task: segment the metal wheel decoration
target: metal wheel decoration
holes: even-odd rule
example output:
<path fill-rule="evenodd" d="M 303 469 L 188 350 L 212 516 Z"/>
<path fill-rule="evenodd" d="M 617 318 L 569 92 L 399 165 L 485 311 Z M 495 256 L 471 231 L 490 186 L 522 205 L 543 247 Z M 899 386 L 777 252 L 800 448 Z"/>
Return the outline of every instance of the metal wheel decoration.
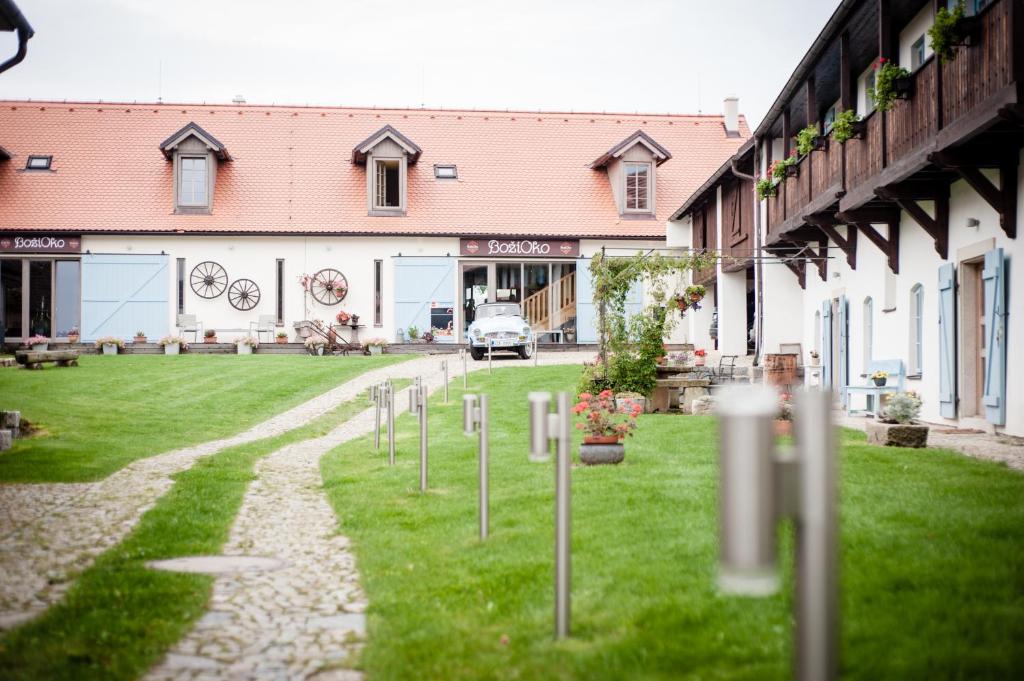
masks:
<path fill-rule="evenodd" d="M 310 288 L 310 293 L 317 302 L 328 306 L 338 304 L 345 298 L 348 292 L 347 280 L 341 272 L 332 268 L 326 268 L 314 273 Z"/>
<path fill-rule="evenodd" d="M 223 294 L 228 284 L 228 277 L 224 268 L 214 261 L 204 261 L 195 266 L 191 273 L 190 284 L 193 291 L 199 296 L 206 299 L 213 299 Z"/>
<path fill-rule="evenodd" d="M 249 279 L 239 279 L 231 283 L 228 289 L 228 299 L 231 305 L 236 309 L 243 311 L 247 311 L 252 309 L 259 303 L 260 297 L 260 291 L 258 285 L 253 281 Z"/>

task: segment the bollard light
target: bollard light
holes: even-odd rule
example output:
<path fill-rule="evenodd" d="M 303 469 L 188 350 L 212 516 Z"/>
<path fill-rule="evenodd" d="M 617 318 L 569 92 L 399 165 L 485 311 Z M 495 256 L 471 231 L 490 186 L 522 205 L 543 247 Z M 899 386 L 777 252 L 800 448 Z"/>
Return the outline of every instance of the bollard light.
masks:
<path fill-rule="evenodd" d="M 420 388 L 417 382 L 417 384 L 410 388 L 408 392 L 408 413 L 413 414 L 418 414 L 420 407 L 419 402 L 420 392 Z"/>
<path fill-rule="evenodd" d="M 476 410 L 477 396 L 472 394 L 463 394 L 463 431 L 466 436 L 471 436 L 474 432 L 476 424 L 476 419 L 475 414 Z"/>
<path fill-rule="evenodd" d="M 529 406 L 530 440 L 529 460 L 535 462 L 546 462 L 550 460 L 548 428 L 548 417 L 551 394 L 546 392 L 532 392 L 528 396 Z"/>
<path fill-rule="evenodd" d="M 774 439 L 773 422 L 778 406 L 778 396 L 773 390 L 725 389 L 717 400 L 720 432 L 720 475 L 719 498 L 720 558 L 719 586 L 724 593 L 766 597 L 779 589 L 777 565 L 774 460 Z"/>
<path fill-rule="evenodd" d="M 372 398 L 374 403 L 375 418 L 374 439 L 374 446 L 376 451 L 379 451 L 380 447 L 381 408 L 382 404 L 382 385 L 376 384 L 371 387 Z"/>
<path fill-rule="evenodd" d="M 468 376 L 467 357 L 467 353 L 466 349 L 462 348 L 459 351 L 460 358 L 462 363 L 463 385 L 463 390 L 468 389 Z"/>
<path fill-rule="evenodd" d="M 428 404 L 427 393 L 427 387 L 421 383 L 417 391 L 417 404 L 419 413 L 420 435 L 420 492 L 426 492 L 428 479 L 428 420 L 427 408 Z"/>
<path fill-rule="evenodd" d="M 389 444 L 389 465 L 395 465 L 396 444 L 395 441 L 395 424 L 394 401 L 394 389 L 390 379 L 388 379 L 385 385 L 384 390 L 385 400 L 387 408 L 387 433 Z"/>

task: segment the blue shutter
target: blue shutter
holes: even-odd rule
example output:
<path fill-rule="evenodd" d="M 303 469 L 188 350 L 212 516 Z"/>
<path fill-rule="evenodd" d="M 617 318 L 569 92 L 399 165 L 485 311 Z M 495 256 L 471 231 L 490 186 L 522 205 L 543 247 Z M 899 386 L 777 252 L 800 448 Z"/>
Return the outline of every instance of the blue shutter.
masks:
<path fill-rule="evenodd" d="M 840 336 L 839 341 L 838 383 L 841 401 L 844 407 L 848 406 L 848 393 L 846 389 L 849 384 L 849 329 L 848 300 L 844 295 L 839 298 L 838 323 Z"/>
<path fill-rule="evenodd" d="M 827 299 L 822 304 L 822 341 L 821 345 L 822 349 L 821 359 L 822 365 L 822 388 L 827 389 L 832 388 L 832 322 L 831 301 Z"/>
<path fill-rule="evenodd" d="M 983 271 L 985 316 L 986 352 L 983 401 L 986 419 L 997 426 L 1005 424 L 1006 411 L 1007 329 L 1006 322 L 1007 306 L 1005 262 L 1002 247 L 986 252 Z"/>
<path fill-rule="evenodd" d="M 632 285 L 627 295 L 625 305 L 625 312 L 627 320 L 633 316 L 640 314 L 643 310 L 643 284 L 642 280 L 637 280 Z"/>
<path fill-rule="evenodd" d="M 597 343 L 597 316 L 593 298 L 592 276 L 590 270 L 590 259 L 583 258 L 576 260 L 576 271 L 577 313 L 576 322 L 578 343 Z"/>
<path fill-rule="evenodd" d="M 938 273 L 939 323 L 939 407 L 940 415 L 946 418 L 956 418 L 956 346 L 955 333 L 956 329 L 955 310 L 955 270 L 952 263 L 940 266 Z"/>
<path fill-rule="evenodd" d="M 168 255 L 104 255 L 84 254 L 82 258 L 82 289 L 81 334 L 83 341 L 90 341 L 103 336 L 113 336 L 128 339 L 138 330 L 143 330 L 148 336 L 158 338 L 168 334 L 170 317 L 169 294 Z"/>
<path fill-rule="evenodd" d="M 455 279 L 456 259 L 449 257 L 396 257 L 394 261 L 394 317 L 396 330 L 405 330 L 415 325 L 421 334 L 430 330 L 430 310 L 432 305 L 455 308 L 456 283 Z M 441 336 L 437 340 L 444 343 L 455 343 L 455 336 Z"/>

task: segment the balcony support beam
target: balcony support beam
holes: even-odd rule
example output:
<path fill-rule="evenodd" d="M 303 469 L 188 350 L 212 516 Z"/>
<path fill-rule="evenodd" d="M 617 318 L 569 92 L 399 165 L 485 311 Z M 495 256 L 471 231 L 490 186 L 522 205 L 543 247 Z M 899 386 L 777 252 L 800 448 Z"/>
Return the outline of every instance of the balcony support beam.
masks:
<path fill-rule="evenodd" d="M 933 239 L 936 252 L 944 261 L 948 256 L 949 226 L 949 187 L 942 184 L 937 184 L 930 195 L 921 196 L 921 191 L 913 189 L 904 191 L 897 186 L 876 188 L 875 192 L 880 198 L 892 201 L 910 215 Z M 927 213 L 918 202 L 918 199 L 933 200 L 935 209 L 935 214 L 934 218 Z"/>
<path fill-rule="evenodd" d="M 899 274 L 899 235 L 900 213 L 898 208 L 881 207 L 883 208 L 867 208 L 837 213 L 837 217 L 844 222 L 854 226 L 886 255 L 889 267 L 894 274 Z M 873 226 L 879 223 L 888 225 L 888 238 L 883 237 Z"/>
<path fill-rule="evenodd" d="M 836 228 L 837 223 L 833 217 L 825 216 L 807 216 L 807 221 L 816 226 L 821 230 L 827 239 L 831 239 L 843 252 L 846 256 L 847 263 L 852 270 L 856 270 L 857 230 L 856 225 L 847 225 L 847 233 L 845 239 Z"/>
<path fill-rule="evenodd" d="M 1009 238 L 1016 238 L 1017 196 L 1018 174 L 1017 157 L 1016 150 L 1012 155 L 1002 154 L 996 159 L 973 156 L 969 157 L 951 152 L 940 152 L 929 155 L 929 160 L 941 168 L 953 171 L 979 194 L 999 215 L 1001 227 Z M 998 167 L 1001 185 L 997 187 L 981 171 L 981 167 Z"/>
<path fill-rule="evenodd" d="M 788 267 L 796 276 L 801 289 L 806 289 L 806 261 L 803 257 L 804 247 L 797 243 L 790 241 L 782 241 L 781 244 L 774 247 L 765 249 L 781 261 L 780 262 Z"/>

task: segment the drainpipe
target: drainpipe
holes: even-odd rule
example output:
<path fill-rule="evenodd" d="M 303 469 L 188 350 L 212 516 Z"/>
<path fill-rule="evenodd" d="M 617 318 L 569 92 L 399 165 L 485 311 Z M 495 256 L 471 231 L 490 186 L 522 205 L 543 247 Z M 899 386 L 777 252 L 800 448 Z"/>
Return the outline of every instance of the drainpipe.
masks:
<path fill-rule="evenodd" d="M 0 74 L 23 61 L 27 53 L 27 43 L 34 35 L 34 31 L 20 11 L 10 0 L 0 0 L 0 11 L 16 29 L 18 37 L 18 50 L 14 56 L 0 64 Z"/>
<path fill-rule="evenodd" d="M 754 366 L 760 366 L 763 347 L 763 278 L 761 216 L 762 203 L 757 197 L 755 188 L 753 197 L 754 203 L 754 210 L 755 256 L 754 260 L 755 268 L 755 345 Z M 761 170 L 761 150 L 762 138 L 755 138 L 754 151 L 754 169 L 755 175 Z"/>

